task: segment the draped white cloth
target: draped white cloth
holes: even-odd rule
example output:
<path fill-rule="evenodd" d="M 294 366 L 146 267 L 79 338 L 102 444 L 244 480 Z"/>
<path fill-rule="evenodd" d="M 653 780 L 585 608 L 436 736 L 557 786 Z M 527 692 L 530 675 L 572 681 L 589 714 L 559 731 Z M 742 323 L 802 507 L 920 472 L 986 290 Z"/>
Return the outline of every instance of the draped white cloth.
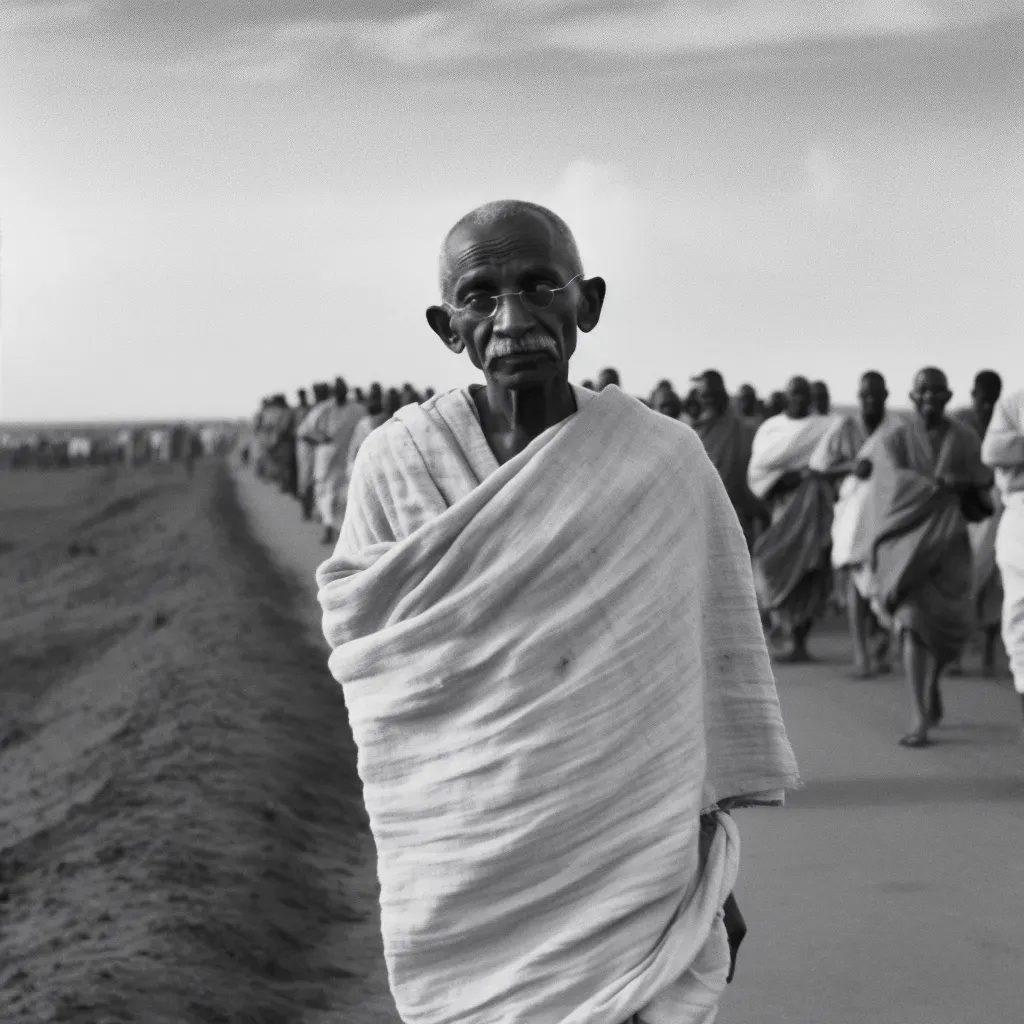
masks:
<path fill-rule="evenodd" d="M 299 429 L 299 436 L 315 444 L 313 459 L 313 474 L 317 506 L 322 522 L 336 527 L 340 525 L 347 499 L 348 477 L 348 451 L 352 436 L 366 412 L 362 405 L 351 401 L 339 406 L 333 397 L 314 407 Z"/>
<path fill-rule="evenodd" d="M 1016 691 L 1024 695 L 1024 389 L 1001 397 L 996 406 L 982 445 L 982 457 L 986 464 L 994 468 L 996 485 L 1004 506 L 995 543 L 995 557 L 1003 583 L 1002 636 L 1010 661 Z"/>
<path fill-rule="evenodd" d="M 708 1024 L 715 1016 L 729 961 L 721 910 L 738 871 L 738 834 L 724 814 L 702 872 L 698 858 L 699 813 L 726 798 L 775 803 L 800 781 L 781 715 L 757 610 L 746 544 L 722 483 L 693 432 L 611 387 L 596 395 L 574 389 L 579 409 L 501 467 L 489 451 L 468 392 L 452 392 L 404 409 L 366 440 L 355 461 L 349 506 L 335 553 L 317 571 L 332 673 L 344 688 L 378 858 L 384 950 L 396 1006 L 407 1024 L 621 1024 L 638 1011 L 647 1024 Z"/>
<path fill-rule="evenodd" d="M 834 415 L 810 415 L 801 419 L 793 419 L 783 413 L 769 418 L 759 427 L 754 437 L 748 472 L 748 483 L 752 492 L 763 499 L 787 471 L 808 469 L 812 454 L 827 432 L 834 427 L 839 418 Z"/>

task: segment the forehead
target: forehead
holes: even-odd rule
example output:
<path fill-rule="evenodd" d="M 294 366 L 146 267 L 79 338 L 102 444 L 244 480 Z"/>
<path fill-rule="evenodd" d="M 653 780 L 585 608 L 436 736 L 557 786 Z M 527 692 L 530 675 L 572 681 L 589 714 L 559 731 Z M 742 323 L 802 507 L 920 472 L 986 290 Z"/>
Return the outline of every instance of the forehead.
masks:
<path fill-rule="evenodd" d="M 787 392 L 792 393 L 809 393 L 812 389 L 806 380 L 799 378 L 794 378 L 787 384 Z"/>
<path fill-rule="evenodd" d="M 552 226 L 542 216 L 522 213 L 483 225 L 463 225 L 451 236 L 444 252 L 454 281 L 471 276 L 494 276 L 540 269 L 565 270 L 567 262 L 564 245 Z"/>
<path fill-rule="evenodd" d="M 925 371 L 918 374 L 915 378 L 914 384 L 916 389 L 920 390 L 946 388 L 946 381 L 944 375 L 936 371 Z"/>

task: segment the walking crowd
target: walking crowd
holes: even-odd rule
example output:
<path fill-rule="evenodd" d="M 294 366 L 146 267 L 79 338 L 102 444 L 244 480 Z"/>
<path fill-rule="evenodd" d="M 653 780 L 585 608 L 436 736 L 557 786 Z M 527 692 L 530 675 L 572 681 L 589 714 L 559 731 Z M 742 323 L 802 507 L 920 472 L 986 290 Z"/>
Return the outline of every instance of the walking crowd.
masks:
<path fill-rule="evenodd" d="M 887 382 L 879 372 L 869 371 L 859 379 L 857 414 L 834 414 L 828 384 L 798 376 L 763 400 L 749 383 L 730 396 L 720 372 L 711 369 L 694 378 L 684 397 L 665 379 L 642 402 L 650 409 L 687 424 L 698 434 L 726 489 L 750 549 L 756 589 L 773 658 L 792 663 L 812 660 L 806 643 L 814 625 L 830 607 L 845 609 L 854 644 L 854 676 L 863 679 L 892 671 L 892 654 L 900 649 L 910 696 L 910 728 L 899 742 L 912 748 L 928 745 L 930 729 L 942 722 L 941 675 L 962 673 L 961 652 L 975 638 L 980 640 L 983 675 L 994 674 L 1001 635 L 1024 711 L 1024 390 L 1002 397 L 1002 378 L 991 369 L 977 373 L 969 405 L 946 412 L 952 396 L 944 373 L 928 367 L 916 375 L 910 395 L 913 414 L 889 412 Z M 252 422 L 252 448 L 244 450 L 256 473 L 299 500 L 302 518 L 322 523 L 324 544 L 335 544 L 346 507 L 348 483 L 357 453 L 367 437 L 405 405 L 430 401 L 435 390 L 371 385 L 351 391 L 340 376 L 332 384 L 314 383 L 311 403 L 302 388 L 293 407 L 282 393 L 264 399 Z M 580 385 L 592 392 L 622 386 L 619 372 L 610 367 Z"/>
<path fill-rule="evenodd" d="M 331 673 L 343 688 L 378 859 L 382 933 L 390 987 L 403 1020 L 441 1024 L 523 1021 L 607 1024 L 712 1024 L 746 929 L 733 892 L 740 860 L 736 807 L 778 807 L 800 783 L 769 661 L 809 662 L 809 638 L 831 601 L 848 608 L 858 677 L 888 671 L 893 639 L 900 643 L 911 708 L 903 747 L 923 748 L 942 719 L 941 678 L 981 627 L 987 667 L 994 667 L 998 618 L 1024 709 L 1024 390 L 1005 397 L 997 374 L 978 373 L 969 409 L 946 413 L 953 395 L 941 370 L 924 367 L 911 383 L 909 415 L 889 411 L 886 380 L 873 370 L 860 378 L 856 413 L 835 414 L 826 382 L 795 377 L 763 402 L 749 384 L 731 396 L 720 372 L 707 369 L 682 394 L 663 379 L 646 399 L 631 398 L 613 368 L 578 386 L 569 381 L 578 337 L 599 325 L 607 283 L 586 275 L 572 231 L 552 210 L 505 199 L 468 212 L 445 236 L 438 259 L 440 300 L 425 311 L 428 324 L 448 351 L 466 357 L 486 381 L 421 399 L 413 389 L 350 391 L 341 377 L 293 410 L 281 395 L 265 401 L 253 424 L 256 471 L 298 498 L 304 517 L 319 517 L 332 552 L 315 574 Z"/>

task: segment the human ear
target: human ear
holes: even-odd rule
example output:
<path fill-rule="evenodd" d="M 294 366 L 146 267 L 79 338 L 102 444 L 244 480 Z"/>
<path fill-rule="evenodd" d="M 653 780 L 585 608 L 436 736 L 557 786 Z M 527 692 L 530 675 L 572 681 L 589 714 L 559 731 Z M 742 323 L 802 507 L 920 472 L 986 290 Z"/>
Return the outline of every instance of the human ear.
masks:
<path fill-rule="evenodd" d="M 465 348 L 465 343 L 459 336 L 452 326 L 450 312 L 442 306 L 430 306 L 426 312 L 426 319 L 431 328 L 439 337 L 448 349 L 457 354 L 463 352 Z"/>
<path fill-rule="evenodd" d="M 606 284 L 600 276 L 581 281 L 581 300 L 578 306 L 577 317 L 577 326 L 580 331 L 586 333 L 592 330 L 598 323 L 603 306 L 606 292 Z"/>

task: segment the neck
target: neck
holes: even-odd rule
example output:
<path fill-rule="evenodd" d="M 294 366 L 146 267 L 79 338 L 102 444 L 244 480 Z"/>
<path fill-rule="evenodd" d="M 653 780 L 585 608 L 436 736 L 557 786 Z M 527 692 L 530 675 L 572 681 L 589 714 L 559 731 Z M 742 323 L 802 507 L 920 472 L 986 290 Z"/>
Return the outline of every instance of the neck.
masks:
<path fill-rule="evenodd" d="M 535 438 L 549 428 L 565 419 L 576 411 L 575 399 L 569 382 L 566 368 L 554 378 L 542 384 L 520 388 L 510 388 L 488 379 L 485 392 L 492 428 L 498 432 Z"/>
<path fill-rule="evenodd" d="M 884 412 L 880 412 L 869 416 L 862 414 L 862 421 L 868 434 L 873 434 L 875 430 L 879 427 L 884 417 Z"/>

